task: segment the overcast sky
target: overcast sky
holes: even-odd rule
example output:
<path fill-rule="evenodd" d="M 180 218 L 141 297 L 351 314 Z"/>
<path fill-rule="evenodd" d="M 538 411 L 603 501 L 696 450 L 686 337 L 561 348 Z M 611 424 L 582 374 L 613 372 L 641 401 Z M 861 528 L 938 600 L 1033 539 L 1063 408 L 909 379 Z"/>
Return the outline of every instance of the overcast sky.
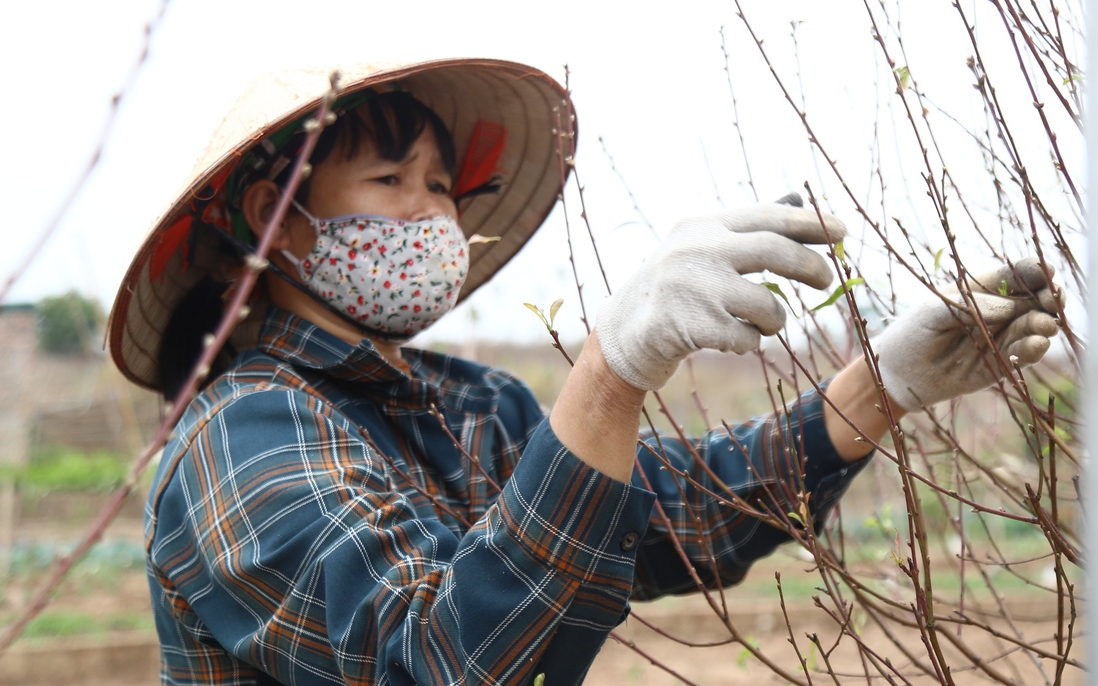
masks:
<path fill-rule="evenodd" d="M 760 58 L 732 2 L 384 3 L 334 0 L 309 2 L 198 0 L 170 3 L 153 33 L 150 52 L 113 121 L 109 119 L 111 97 L 125 84 L 142 48 L 144 25 L 160 11 L 154 0 L 113 0 L 109 3 L 58 0 L 0 6 L 0 44 L 6 104 L 0 117 L 6 136 L 0 190 L 6 220 L 0 231 L 0 279 L 13 272 L 83 170 L 106 123 L 112 127 L 100 162 L 48 245 L 7 298 L 20 303 L 75 288 L 110 304 L 130 258 L 152 222 L 174 196 L 214 128 L 248 82 L 258 74 L 285 68 L 459 56 L 485 56 L 528 62 L 563 80 L 563 64 L 569 63 L 581 134 L 578 168 L 585 185 L 589 213 L 611 281 L 620 283 L 654 243 L 597 140 L 602 136 L 646 217 L 662 235 L 678 218 L 753 202 L 733 115 L 719 30 L 725 26 L 741 125 L 753 176 L 762 199 L 774 199 L 810 180 L 858 237 L 863 229 L 830 173 L 819 173 L 806 136 Z M 745 14 L 788 83 L 799 86 L 818 133 L 866 198 L 872 196 L 871 172 L 878 162 L 892 171 L 890 211 L 936 246 L 942 240 L 924 190 L 902 188 L 918 180 L 918 159 L 910 158 L 910 133 L 888 120 L 897 104 L 861 2 L 753 1 L 743 2 Z M 567 336 L 582 333 L 559 208 L 523 253 L 466 304 L 434 329 L 435 337 L 534 339 L 541 327 L 521 303 L 566 299 L 559 321 Z M 906 61 L 924 88 L 967 127 L 984 121 L 964 61 L 972 52 L 948 1 L 903 3 Z M 977 3 L 980 34 L 990 56 L 1011 57 L 986 3 Z M 603 293 L 588 247 L 579 240 L 579 266 L 592 310 Z M 1065 129 L 1062 148 L 1077 169 L 1083 150 L 1078 134 Z M 968 140 L 959 127 L 941 121 L 947 144 Z M 1001 86 L 1004 102 L 1027 103 L 1026 92 Z M 1046 162 L 1047 141 L 1033 140 L 1033 157 Z"/>

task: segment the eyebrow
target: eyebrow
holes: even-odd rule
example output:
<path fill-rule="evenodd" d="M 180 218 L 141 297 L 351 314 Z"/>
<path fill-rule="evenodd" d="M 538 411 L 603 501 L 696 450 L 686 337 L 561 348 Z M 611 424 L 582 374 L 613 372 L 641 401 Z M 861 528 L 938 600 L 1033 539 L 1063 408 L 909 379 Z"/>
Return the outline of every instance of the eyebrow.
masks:
<path fill-rule="evenodd" d="M 399 164 L 404 164 L 414 162 L 419 156 L 419 150 L 411 152 L 402 159 L 398 161 L 385 160 L 381 157 L 382 161 Z M 443 168 L 443 172 L 452 184 L 455 179 L 455 174 L 445 169 L 445 165 L 440 158 L 437 163 Z"/>

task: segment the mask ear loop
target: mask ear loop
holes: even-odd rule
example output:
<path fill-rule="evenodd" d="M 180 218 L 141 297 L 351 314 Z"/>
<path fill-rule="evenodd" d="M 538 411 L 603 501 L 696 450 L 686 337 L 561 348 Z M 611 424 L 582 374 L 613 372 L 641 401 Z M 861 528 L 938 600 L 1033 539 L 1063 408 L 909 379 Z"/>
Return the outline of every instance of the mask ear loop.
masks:
<path fill-rule="evenodd" d="M 303 206 L 295 199 L 291 198 L 291 203 L 309 222 L 314 229 L 319 232 L 321 228 L 321 221 L 315 217 Z M 299 275 L 304 281 L 307 277 L 302 268 L 303 259 L 299 258 L 287 249 L 283 249 L 279 253 L 297 268 Z"/>
<path fill-rule="evenodd" d="M 310 213 L 305 207 L 298 202 L 295 198 L 291 198 L 291 203 L 302 215 L 306 217 L 310 224 L 315 229 L 319 231 L 323 222 Z"/>

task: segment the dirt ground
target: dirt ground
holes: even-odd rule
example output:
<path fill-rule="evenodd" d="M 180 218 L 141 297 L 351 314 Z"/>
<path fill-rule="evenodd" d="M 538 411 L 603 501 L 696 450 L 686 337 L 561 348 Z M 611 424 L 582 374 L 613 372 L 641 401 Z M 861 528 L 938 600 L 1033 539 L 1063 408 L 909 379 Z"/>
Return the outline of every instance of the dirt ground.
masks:
<path fill-rule="evenodd" d="M 661 636 L 632 619 L 615 632 L 688 681 L 703 686 L 784 684 L 788 683 L 736 644 L 701 648 L 687 647 Z M 827 650 L 833 648 L 837 634 L 834 622 L 816 608 L 798 607 L 790 616 L 797 647 L 806 658 L 813 684 L 889 683 L 870 666 L 869 673 L 875 677 L 868 682 L 854 640 L 846 636 L 828 659 L 838 678 L 835 682 L 825 671 L 825 664 L 818 651 L 814 651 L 806 634 L 816 633 Z M 611 639 L 601 652 L 588 675 L 587 684 L 629 684 L 639 686 L 660 686 L 684 683 L 629 648 Z M 733 611 L 733 621 L 737 628 L 757 641 L 763 653 L 784 669 L 795 675 L 800 671 L 799 660 L 789 642 L 789 634 L 779 610 L 771 611 L 755 602 L 752 607 Z M 1018 686 L 1049 683 L 1032 660 L 1011 649 L 1012 645 L 966 628 L 960 634 L 970 649 L 986 660 L 986 668 Z M 637 607 L 636 611 L 665 631 L 698 643 L 720 641 L 729 635 L 699 598 L 689 598 L 677 607 L 674 614 L 662 615 L 656 608 Z M 862 640 L 892 662 L 894 683 L 909 683 L 917 686 L 941 683 L 912 664 L 878 627 L 865 627 L 861 634 Z M 1001 684 L 976 669 L 953 670 L 955 684 Z M 915 631 L 902 635 L 901 642 L 922 664 L 929 664 L 926 650 Z M 1027 636 L 1054 636 L 1055 622 L 1020 622 Z M 1086 676 L 1079 668 L 1067 667 L 1061 683 L 1067 686 L 1083 685 Z M 1040 663 L 1050 682 L 1055 680 L 1056 664 L 1048 659 Z M 946 648 L 946 656 L 957 664 L 971 664 L 954 649 Z M 1084 660 L 1085 650 L 1078 645 L 1071 654 Z"/>

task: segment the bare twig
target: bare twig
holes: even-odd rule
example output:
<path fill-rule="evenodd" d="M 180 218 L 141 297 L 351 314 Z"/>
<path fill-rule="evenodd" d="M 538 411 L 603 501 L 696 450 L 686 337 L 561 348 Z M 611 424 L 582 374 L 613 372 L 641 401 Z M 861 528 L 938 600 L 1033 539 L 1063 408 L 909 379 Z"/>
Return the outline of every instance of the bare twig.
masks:
<path fill-rule="evenodd" d="M 203 351 L 159 426 L 152 440 L 135 462 L 123 484 L 114 492 L 81 541 L 74 550 L 59 560 L 25 612 L 9 625 L 0 640 L 1 655 L 21 633 L 28 623 L 46 607 L 52 594 L 73 565 L 86 554 L 101 537 L 128 497 L 151 460 L 163 446 L 172 430 L 197 392 L 201 382 L 209 373 L 213 360 L 228 339 L 237 323 L 246 316 L 248 311 L 246 303 L 259 276 L 267 267 L 267 256 L 280 224 L 302 179 L 302 172 L 324 126 L 329 108 L 335 97 L 338 75 L 333 73 L 331 89 L 324 99 L 315 120 L 316 124 L 306 137 L 295 163 L 288 183 L 260 236 L 255 251 L 244 260 L 246 268 L 233 289 L 231 301 L 226 304 L 223 316 L 215 332 L 205 338 Z"/>
<path fill-rule="evenodd" d="M 164 15 L 169 0 L 161 0 L 154 15 L 145 25 L 142 44 L 137 58 L 131 67 L 121 88 L 110 99 L 110 109 L 94 145 L 92 154 L 74 183 L 52 214 L 27 253 L 0 287 L 0 304 L 5 301 L 11 289 L 33 263 L 43 247 L 47 244 L 82 192 L 101 159 L 105 147 L 116 125 L 121 105 L 132 90 L 146 62 L 153 35 Z"/>

